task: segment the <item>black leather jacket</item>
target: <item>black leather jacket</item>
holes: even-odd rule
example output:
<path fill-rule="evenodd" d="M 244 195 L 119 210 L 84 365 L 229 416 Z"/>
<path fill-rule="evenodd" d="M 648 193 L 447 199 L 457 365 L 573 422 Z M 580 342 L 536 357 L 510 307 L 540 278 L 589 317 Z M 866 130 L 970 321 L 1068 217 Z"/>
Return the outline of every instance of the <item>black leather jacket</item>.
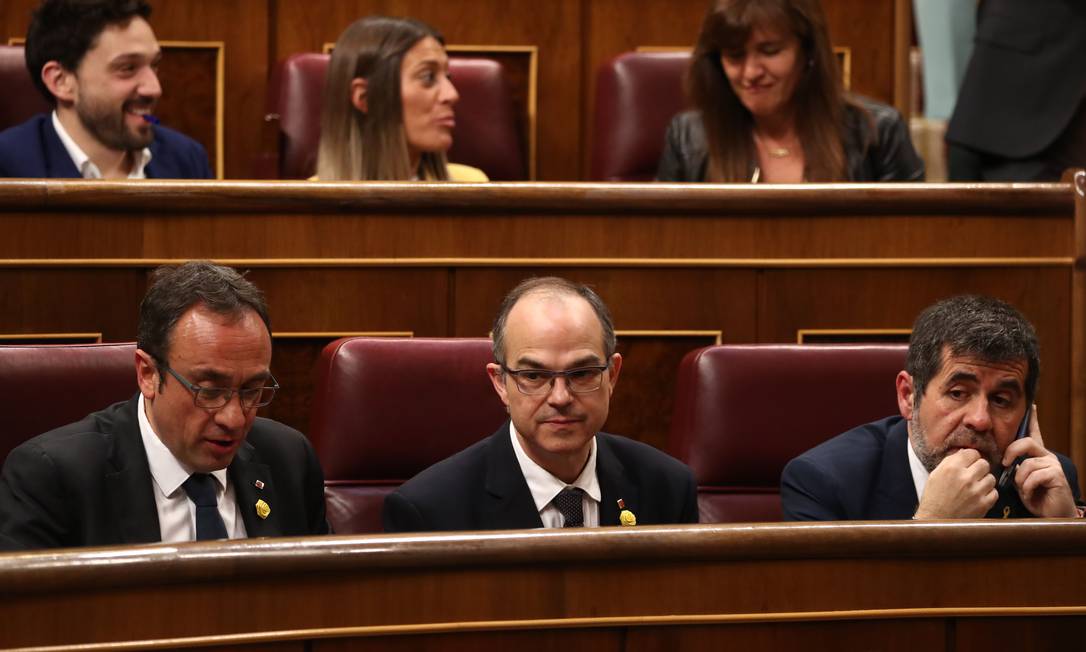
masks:
<path fill-rule="evenodd" d="M 846 106 L 846 133 L 845 152 L 847 157 L 848 181 L 859 182 L 904 181 L 922 181 L 924 177 L 924 164 L 912 145 L 907 127 L 900 114 L 893 107 L 865 98 L 853 96 L 871 117 L 850 105 Z M 674 117 L 668 128 L 663 151 L 658 168 L 657 181 L 696 182 L 704 181 L 708 159 L 708 147 L 700 111 L 687 111 Z M 756 165 L 752 160 L 750 169 L 752 176 Z"/>

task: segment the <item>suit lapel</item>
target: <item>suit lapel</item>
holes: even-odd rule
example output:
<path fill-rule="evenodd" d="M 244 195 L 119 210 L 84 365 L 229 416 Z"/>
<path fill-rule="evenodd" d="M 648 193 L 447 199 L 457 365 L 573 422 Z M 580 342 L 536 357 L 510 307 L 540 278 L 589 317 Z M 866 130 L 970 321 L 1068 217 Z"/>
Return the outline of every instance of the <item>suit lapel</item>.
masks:
<path fill-rule="evenodd" d="M 903 419 L 890 428 L 883 451 L 883 457 L 865 519 L 910 519 L 915 512 L 918 505 L 915 486 L 909 465 L 907 449 L 908 441 L 907 420 Z"/>
<path fill-rule="evenodd" d="M 153 496 L 154 487 L 138 424 L 136 412 L 139 397 L 132 399 L 115 411 L 112 433 L 113 448 L 111 454 L 112 469 L 106 472 L 105 479 L 114 521 L 113 527 L 121 543 L 138 543 L 157 542 L 161 540 L 161 534 L 156 503 Z"/>
<path fill-rule="evenodd" d="M 274 483 L 269 467 L 255 459 L 255 449 L 246 441 L 239 450 L 234 460 L 228 468 L 230 479 L 234 486 L 235 495 L 248 537 L 265 537 L 282 536 L 281 513 Z M 258 513 L 258 501 L 262 501 L 269 510 L 263 519 Z"/>
<path fill-rule="evenodd" d="M 542 528 L 543 524 L 515 454 L 510 438 L 509 421 L 491 437 L 487 447 L 487 474 L 485 484 L 486 495 L 481 510 L 481 527 L 488 529 L 523 529 Z"/>
<path fill-rule="evenodd" d="M 42 122 L 43 136 L 45 144 L 45 155 L 46 177 L 53 178 L 78 178 L 82 176 L 62 142 L 53 125 L 51 114 L 46 114 Z"/>
<path fill-rule="evenodd" d="M 597 446 L 597 477 L 601 487 L 600 526 L 620 525 L 619 517 L 620 511 L 618 504 L 619 499 L 623 502 L 625 508 L 637 516 L 642 508 L 637 487 L 627 478 L 621 461 L 614 455 L 609 442 L 610 435 L 601 432 L 596 436 Z"/>

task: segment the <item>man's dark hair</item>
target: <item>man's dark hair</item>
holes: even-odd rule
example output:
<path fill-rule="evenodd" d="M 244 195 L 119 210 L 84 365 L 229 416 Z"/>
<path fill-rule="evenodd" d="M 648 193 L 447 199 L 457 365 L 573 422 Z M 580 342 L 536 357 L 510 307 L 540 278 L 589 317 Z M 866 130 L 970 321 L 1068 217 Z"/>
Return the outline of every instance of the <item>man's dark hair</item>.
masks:
<path fill-rule="evenodd" d="M 944 362 L 943 353 L 945 347 L 949 355 L 975 357 L 990 363 L 1004 363 L 1025 359 L 1028 365 L 1025 387 L 1028 404 L 1034 402 L 1040 370 L 1039 347 L 1035 330 L 1031 323 L 1014 307 L 998 299 L 976 295 L 962 295 L 943 300 L 925 309 L 916 319 L 910 339 L 905 370 L 913 377 L 914 407 L 918 407 L 927 385 L 940 371 Z"/>
<path fill-rule="evenodd" d="M 520 299 L 529 294 L 546 293 L 581 297 L 590 304 L 601 325 L 605 358 L 609 360 L 616 350 L 616 338 L 612 318 L 608 309 L 599 295 L 586 285 L 574 283 L 560 277 L 533 277 L 523 281 L 510 291 L 504 298 L 492 328 L 492 348 L 495 361 L 505 364 L 505 328 L 509 313 Z"/>
<path fill-rule="evenodd" d="M 75 71 L 86 54 L 96 43 L 98 37 L 108 24 L 126 23 L 136 16 L 146 19 L 151 15 L 151 6 L 144 0 L 45 0 L 33 13 L 26 37 L 25 50 L 26 65 L 35 86 L 54 106 L 57 100 L 42 81 L 42 69 L 47 62 L 56 60 L 68 71 Z"/>
<path fill-rule="evenodd" d="M 239 316 L 250 309 L 256 312 L 271 333 L 270 321 L 263 293 L 234 269 L 204 261 L 189 261 L 177 267 L 164 266 L 158 268 L 152 273 L 150 286 L 140 305 L 137 345 L 159 363 L 167 363 L 172 332 L 178 320 L 192 307 L 199 304 L 218 314 Z"/>

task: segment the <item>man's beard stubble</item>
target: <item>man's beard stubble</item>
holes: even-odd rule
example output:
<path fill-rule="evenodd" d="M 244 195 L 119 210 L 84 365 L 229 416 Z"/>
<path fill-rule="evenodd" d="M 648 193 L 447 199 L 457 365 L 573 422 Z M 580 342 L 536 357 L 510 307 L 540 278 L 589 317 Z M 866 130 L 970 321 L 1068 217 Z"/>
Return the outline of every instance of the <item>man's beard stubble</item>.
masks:
<path fill-rule="evenodd" d="M 930 474 L 945 458 L 950 448 L 975 448 L 989 464 L 991 474 L 998 474 L 1002 468 L 1002 456 L 996 446 L 993 438 L 989 435 L 980 435 L 966 428 L 960 428 L 952 433 L 936 448 L 929 447 L 925 436 L 926 430 L 921 424 L 918 416 L 919 411 L 915 409 L 909 421 L 909 439 L 915 453 L 922 464 Z"/>
<path fill-rule="evenodd" d="M 119 109 L 89 100 L 75 103 L 76 113 L 85 129 L 104 145 L 111 149 L 122 151 L 137 151 L 149 146 L 153 139 L 153 128 L 149 123 L 136 132 L 131 131 L 126 124 L 126 108 L 133 105 L 149 105 L 150 103 L 130 98 Z"/>

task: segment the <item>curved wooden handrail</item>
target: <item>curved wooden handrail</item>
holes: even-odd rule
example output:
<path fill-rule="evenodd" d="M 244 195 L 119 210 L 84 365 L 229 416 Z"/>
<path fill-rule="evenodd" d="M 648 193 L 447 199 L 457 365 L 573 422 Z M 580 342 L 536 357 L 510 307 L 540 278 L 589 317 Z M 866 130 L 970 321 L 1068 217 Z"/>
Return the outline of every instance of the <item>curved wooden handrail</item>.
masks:
<path fill-rule="evenodd" d="M 1030 213 L 1070 215 L 1073 211 L 1072 183 L 934 184 L 859 184 L 737 185 L 638 183 L 517 183 L 445 184 L 406 182 L 194 181 L 151 180 L 114 182 L 73 180 L 0 180 L 0 215 L 12 209 L 54 211 L 60 209 L 119 212 L 145 210 L 168 213 L 205 209 L 215 212 L 335 213 L 377 211 L 386 213 L 460 209 L 480 213 L 531 212 L 553 214 L 635 213 L 640 214 L 725 214 L 776 215 L 797 212 L 807 215 L 909 214 L 930 212 L 990 215 Z"/>
<path fill-rule="evenodd" d="M 128 586 L 226 580 L 282 575 L 404 568 L 529 566 L 550 563 L 620 562 L 635 565 L 664 561 L 810 560 L 852 558 L 935 558 L 972 557 L 1080 555 L 1086 548 L 1086 522 L 1052 520 L 978 521 L 743 524 L 453 533 L 238 540 L 221 542 L 79 549 L 0 554 L 0 596 L 58 590 L 100 589 Z"/>

